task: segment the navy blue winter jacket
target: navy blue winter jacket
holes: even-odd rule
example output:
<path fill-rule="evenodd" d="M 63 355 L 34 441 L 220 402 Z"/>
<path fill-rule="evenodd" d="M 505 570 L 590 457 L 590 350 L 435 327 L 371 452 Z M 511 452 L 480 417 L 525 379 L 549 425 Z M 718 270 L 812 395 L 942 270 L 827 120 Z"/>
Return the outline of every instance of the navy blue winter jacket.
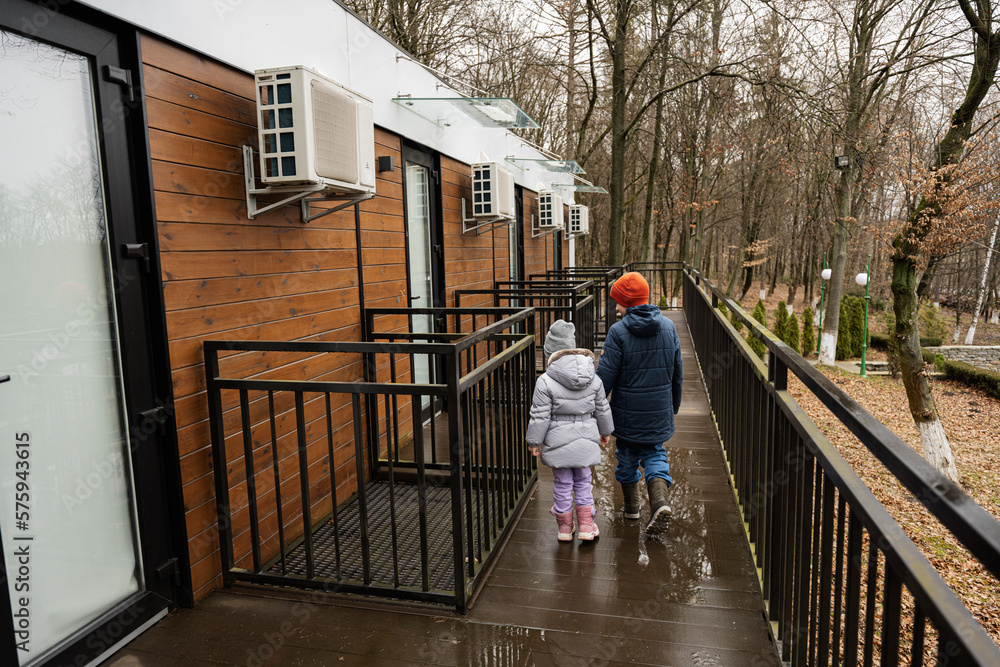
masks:
<path fill-rule="evenodd" d="M 674 416 L 680 408 L 682 393 L 682 359 L 678 335 L 674 324 L 663 316 L 655 305 L 646 304 L 628 308 L 625 317 L 610 328 L 605 341 L 597 372 L 609 396 L 615 428 L 615 436 L 624 440 L 645 444 L 662 443 L 674 434 Z"/>

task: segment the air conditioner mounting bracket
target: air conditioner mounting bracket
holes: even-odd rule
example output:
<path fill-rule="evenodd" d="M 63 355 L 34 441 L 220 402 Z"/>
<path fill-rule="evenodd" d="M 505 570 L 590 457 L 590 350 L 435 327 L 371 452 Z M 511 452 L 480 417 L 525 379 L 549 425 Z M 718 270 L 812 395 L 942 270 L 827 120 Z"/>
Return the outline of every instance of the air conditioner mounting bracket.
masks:
<path fill-rule="evenodd" d="M 280 207 L 298 202 L 301 204 L 303 223 L 308 223 L 316 219 L 363 201 L 375 197 L 374 193 L 359 194 L 338 192 L 324 184 L 266 187 L 257 189 L 252 146 L 242 145 L 243 155 L 247 211 L 248 218 L 253 219 L 262 214 Z M 276 202 L 271 202 L 258 208 L 257 195 L 289 195 Z M 317 213 L 311 213 L 311 204 L 322 201 L 341 201 L 340 205 L 326 209 L 317 209 Z"/>
<path fill-rule="evenodd" d="M 478 235 L 496 226 L 509 224 L 514 218 L 506 216 L 500 216 L 486 219 L 468 218 L 466 214 L 466 201 L 464 197 L 461 200 L 461 208 L 463 227 L 463 233 L 469 233 L 474 231 Z"/>
<path fill-rule="evenodd" d="M 532 238 L 539 238 L 553 233 L 559 231 L 563 231 L 563 227 L 554 227 L 550 229 L 543 229 L 536 227 L 535 222 L 535 217 L 536 216 L 532 215 L 531 220 L 531 224 Z"/>

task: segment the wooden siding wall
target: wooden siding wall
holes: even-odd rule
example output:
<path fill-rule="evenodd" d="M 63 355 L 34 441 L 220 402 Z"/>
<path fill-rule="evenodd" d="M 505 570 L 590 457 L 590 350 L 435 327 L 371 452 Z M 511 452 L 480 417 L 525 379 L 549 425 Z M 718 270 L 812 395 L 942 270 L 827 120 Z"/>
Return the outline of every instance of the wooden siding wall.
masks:
<path fill-rule="evenodd" d="M 162 274 L 190 556 L 195 600 L 222 585 L 202 345 L 206 339 L 351 341 L 361 339 L 356 238 L 353 208 L 302 225 L 298 206 L 286 206 L 249 221 L 246 214 L 241 144 L 257 144 L 253 77 L 146 34 L 142 39 L 142 58 Z M 488 288 L 509 277 L 507 231 L 503 226 L 482 235 L 462 234 L 460 197 L 471 198 L 470 167 L 442 155 L 441 184 L 447 305 L 454 305 L 454 289 Z M 406 254 L 401 167 L 378 175 L 377 197 L 361 204 L 362 261 L 366 306 L 406 306 Z M 310 480 L 317 492 L 311 498 L 317 517 L 330 510 L 329 473 L 323 451 L 326 436 L 322 401 L 314 398 L 307 407 L 310 426 Z M 350 411 L 335 405 L 335 476 L 338 502 L 348 497 L 356 487 Z M 525 191 L 525 269 L 529 273 L 552 267 L 552 238 L 531 239 L 529 216 L 537 210 L 535 194 Z M 358 359 L 332 355 L 305 377 L 305 364 L 282 371 L 300 378 L 362 379 Z M 257 399 L 251 407 L 255 457 L 271 456 L 266 400 Z M 376 155 L 390 155 L 401 165 L 401 137 L 376 127 Z M 279 458 L 294 456 L 288 405 L 279 405 Z M 226 362 L 246 374 L 268 372 L 276 363 L 244 358 Z M 296 477 L 281 485 L 288 520 L 294 521 Z M 233 514 L 234 532 L 248 542 L 246 508 Z M 276 526 L 268 525 L 261 536 L 273 553 Z M 233 490 L 233 507 L 246 502 L 245 485 Z M 228 411 L 226 424 L 238 425 L 238 409 Z M 228 470 L 233 480 L 245 475 L 238 464 Z M 227 442 L 227 450 L 235 456 L 242 445 Z M 269 490 L 257 489 L 265 506 Z"/>

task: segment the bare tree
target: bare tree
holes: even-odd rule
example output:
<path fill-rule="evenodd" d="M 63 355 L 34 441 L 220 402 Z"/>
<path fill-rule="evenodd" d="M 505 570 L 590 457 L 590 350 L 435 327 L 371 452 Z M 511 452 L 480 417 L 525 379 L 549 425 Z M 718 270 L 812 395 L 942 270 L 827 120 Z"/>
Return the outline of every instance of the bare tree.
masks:
<path fill-rule="evenodd" d="M 920 434 L 925 456 L 940 472 L 956 483 L 960 481 L 946 433 L 940 421 L 923 366 L 916 320 L 917 305 L 916 274 L 919 261 L 926 254 L 923 245 L 946 214 L 947 203 L 952 194 L 949 190 L 967 142 L 972 135 L 976 113 L 989 90 L 994 84 L 1000 59 L 1000 30 L 995 26 L 992 3 L 984 1 L 973 3 L 968 0 L 957 0 L 974 38 L 973 62 L 964 99 L 953 113 L 947 132 L 937 146 L 930 167 L 932 177 L 918 205 L 894 240 L 892 260 L 893 270 L 892 285 L 895 331 L 890 340 L 890 349 L 900 367 L 912 417 Z"/>

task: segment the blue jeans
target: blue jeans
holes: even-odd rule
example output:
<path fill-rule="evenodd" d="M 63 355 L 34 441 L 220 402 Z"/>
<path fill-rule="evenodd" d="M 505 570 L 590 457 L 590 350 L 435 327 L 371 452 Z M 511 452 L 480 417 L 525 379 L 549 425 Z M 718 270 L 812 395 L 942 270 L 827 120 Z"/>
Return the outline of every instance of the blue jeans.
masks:
<path fill-rule="evenodd" d="M 617 464 L 615 476 L 618 481 L 623 484 L 630 484 L 638 482 L 641 478 L 637 467 L 642 466 L 645 474 L 646 483 L 655 478 L 664 478 L 669 485 L 673 485 L 673 481 L 669 473 L 669 464 L 663 443 L 635 443 L 618 438 L 616 442 L 617 446 L 616 452 Z"/>

